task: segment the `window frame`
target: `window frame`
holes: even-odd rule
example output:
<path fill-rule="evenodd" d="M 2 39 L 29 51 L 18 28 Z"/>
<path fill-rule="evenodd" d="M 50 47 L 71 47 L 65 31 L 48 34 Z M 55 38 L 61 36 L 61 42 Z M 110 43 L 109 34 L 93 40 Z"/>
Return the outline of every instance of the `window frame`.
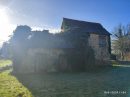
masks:
<path fill-rule="evenodd" d="M 106 47 L 107 45 L 107 37 L 104 35 L 99 35 L 99 47 Z"/>

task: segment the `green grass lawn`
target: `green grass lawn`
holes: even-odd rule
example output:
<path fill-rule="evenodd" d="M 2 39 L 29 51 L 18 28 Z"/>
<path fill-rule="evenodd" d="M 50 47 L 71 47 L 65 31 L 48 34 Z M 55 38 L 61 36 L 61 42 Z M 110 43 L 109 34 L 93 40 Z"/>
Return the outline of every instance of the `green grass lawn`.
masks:
<path fill-rule="evenodd" d="M 30 91 L 20 83 L 15 76 L 13 76 L 10 74 L 11 70 L 7 70 L 0 73 L 0 97 L 33 97 L 31 93 L 32 92 L 28 92 Z M 11 61 L 7 60 L 0 60 L 0 67 L 1 65 L 0 69 L 2 67 L 4 67 L 9 64 L 12 63 Z"/>
<path fill-rule="evenodd" d="M 105 68 L 104 70 L 92 72 L 76 73 L 66 73 L 40 74 L 30 74 L 26 75 L 20 74 L 22 75 L 17 75 L 17 77 L 21 83 L 22 83 L 31 91 L 34 96 L 39 97 L 130 97 L 129 93 L 130 91 L 130 68 L 123 68 L 117 67 L 114 67 L 110 68 Z M 123 94 L 124 93 L 116 94 L 107 94 L 103 93 L 106 91 L 111 91 L 109 92 L 116 91 L 122 92 L 124 91 L 127 93 Z"/>
<path fill-rule="evenodd" d="M 105 68 L 99 69 L 101 70 L 97 70 L 90 72 L 85 72 L 79 73 L 81 72 L 73 73 L 53 73 L 45 74 L 47 73 L 39 74 L 16 74 L 15 76 L 10 74 L 10 71 L 5 71 L 1 73 L 0 74 L 0 97 L 32 97 L 32 95 L 35 97 L 130 97 L 130 68 L 128 67 L 124 67 L 112 66 L 114 67 Z M 115 91 L 121 92 L 125 91 L 127 93 L 123 94 L 121 93 L 115 94 L 106 94 L 103 92 L 108 91 L 110 92 Z"/>
<path fill-rule="evenodd" d="M 10 60 L 6 60 L 2 59 L 4 60 L 0 60 L 0 68 L 3 67 L 8 66 L 6 65 L 11 65 L 12 63 L 12 61 Z"/>

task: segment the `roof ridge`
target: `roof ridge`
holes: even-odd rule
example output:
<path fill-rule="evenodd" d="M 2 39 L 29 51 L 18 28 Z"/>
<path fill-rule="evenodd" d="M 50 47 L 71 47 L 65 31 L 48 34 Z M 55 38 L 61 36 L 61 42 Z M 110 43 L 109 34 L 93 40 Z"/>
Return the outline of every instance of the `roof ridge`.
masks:
<path fill-rule="evenodd" d="M 93 22 L 80 20 L 67 18 L 63 17 L 63 20 L 68 20 L 80 22 L 88 23 L 97 24 L 101 25 L 101 24 L 97 22 Z"/>

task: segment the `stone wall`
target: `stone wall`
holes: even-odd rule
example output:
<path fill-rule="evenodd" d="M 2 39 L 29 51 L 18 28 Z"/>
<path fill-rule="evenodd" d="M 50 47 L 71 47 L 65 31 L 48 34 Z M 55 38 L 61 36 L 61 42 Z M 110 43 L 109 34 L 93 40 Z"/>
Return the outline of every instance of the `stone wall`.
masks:
<path fill-rule="evenodd" d="M 59 56 L 63 54 L 63 51 L 60 49 L 54 49 L 38 48 L 33 48 L 29 49 L 27 53 L 26 58 L 23 63 L 23 65 L 27 65 L 25 66 L 28 71 L 26 72 L 40 72 L 44 71 L 42 72 L 46 71 L 44 72 L 54 71 L 54 69 L 55 63 L 57 66 L 57 63 L 56 63 L 59 59 Z"/>
<path fill-rule="evenodd" d="M 90 34 L 89 43 L 89 44 L 93 49 L 95 53 L 95 58 L 98 60 L 104 60 L 108 61 L 110 57 L 109 51 L 108 50 L 109 46 L 108 41 L 109 37 L 108 36 L 104 36 L 106 37 L 106 46 L 104 47 L 100 47 L 99 44 L 99 35 L 97 34 Z"/>

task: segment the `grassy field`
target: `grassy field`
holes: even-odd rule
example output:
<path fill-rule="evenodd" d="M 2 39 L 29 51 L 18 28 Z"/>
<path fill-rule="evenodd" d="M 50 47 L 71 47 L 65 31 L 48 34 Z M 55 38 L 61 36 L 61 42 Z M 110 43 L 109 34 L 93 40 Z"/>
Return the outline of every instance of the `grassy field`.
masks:
<path fill-rule="evenodd" d="M 10 74 L 11 70 L 10 68 L 10 70 L 6 70 L 0 73 L 0 97 L 33 97 L 31 93 L 32 92 L 28 92 L 30 91 L 20 83 L 15 76 L 13 76 Z M 12 62 L 9 60 L 0 60 L 0 68 L 7 66 L 5 65 L 10 65 Z"/>
<path fill-rule="evenodd" d="M 8 66 L 6 65 L 11 65 L 12 63 L 12 61 L 10 60 L 6 60 L 2 59 L 4 60 L 0 60 L 0 68 L 3 67 Z"/>
<path fill-rule="evenodd" d="M 20 81 L 22 83 L 32 92 L 35 97 L 130 97 L 129 93 L 130 85 L 130 68 L 118 68 L 114 67 L 110 69 L 109 69 L 92 73 L 93 72 L 79 73 L 65 73 L 47 74 L 43 74 L 39 75 L 35 74 L 23 75 L 18 75 L 17 77 Z M 116 94 L 112 93 L 108 94 L 104 93 L 105 91 L 114 92 L 126 92 L 124 93 L 120 93 Z"/>
<path fill-rule="evenodd" d="M 130 97 L 130 67 L 126 67 L 114 66 L 112 67 L 106 68 L 102 68 L 102 69 L 89 72 L 75 73 L 54 73 L 44 74 L 46 73 L 40 74 L 20 74 L 14 75 L 16 76 L 10 74 L 10 71 L 5 71 L 1 73 L 0 74 L 0 97 L 46 97 Z M 107 93 L 110 92 L 112 93 Z"/>

